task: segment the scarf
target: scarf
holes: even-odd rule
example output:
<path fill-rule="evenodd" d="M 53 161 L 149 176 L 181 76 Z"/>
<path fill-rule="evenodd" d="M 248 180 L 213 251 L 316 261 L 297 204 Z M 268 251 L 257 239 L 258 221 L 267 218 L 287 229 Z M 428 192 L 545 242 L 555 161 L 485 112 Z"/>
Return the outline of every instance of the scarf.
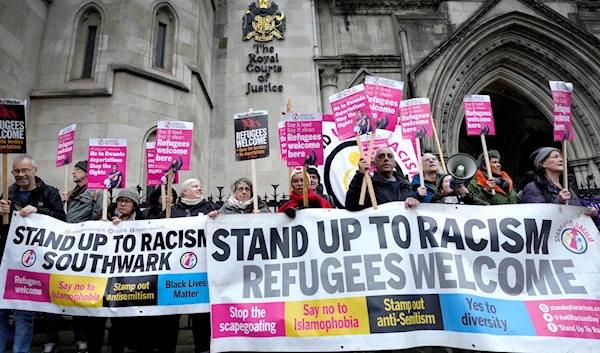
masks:
<path fill-rule="evenodd" d="M 204 197 L 203 197 L 196 199 L 191 199 L 183 198 L 183 197 L 179 200 L 184 204 L 190 206 L 194 206 L 199 204 L 199 203 L 203 201 Z"/>
<path fill-rule="evenodd" d="M 511 189 L 511 183 L 508 179 L 503 176 L 495 175 L 493 173 L 493 179 L 497 187 L 498 187 L 507 195 L 510 193 Z M 488 175 L 486 171 L 481 171 L 483 175 L 486 180 L 488 179 Z"/>
<path fill-rule="evenodd" d="M 322 197 L 316 194 L 312 189 L 308 188 L 308 192 L 309 208 L 333 208 L 331 204 L 326 200 Z M 285 203 L 280 207 L 279 206 L 278 212 L 282 212 L 287 209 L 293 208 L 297 208 L 299 209 L 304 208 L 303 203 L 304 202 L 303 195 L 298 195 L 292 192 L 290 196 L 290 200 Z"/>
<path fill-rule="evenodd" d="M 227 201 L 230 206 L 234 208 L 238 208 L 239 209 L 244 210 L 248 208 L 248 206 L 252 205 L 253 201 L 252 197 L 247 201 L 242 202 L 237 199 L 236 199 L 234 195 L 231 195 L 228 199 Z"/>

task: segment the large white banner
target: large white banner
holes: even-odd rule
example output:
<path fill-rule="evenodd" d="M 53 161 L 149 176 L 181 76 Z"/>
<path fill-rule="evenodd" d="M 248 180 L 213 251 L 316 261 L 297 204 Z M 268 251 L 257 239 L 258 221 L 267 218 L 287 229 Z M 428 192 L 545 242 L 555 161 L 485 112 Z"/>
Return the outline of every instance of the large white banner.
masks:
<path fill-rule="evenodd" d="M 175 220 L 131 221 L 122 222 L 118 225 L 100 221 L 68 224 L 47 216 L 35 214 L 22 218 L 15 213 L 12 218 L 5 251 L 0 268 L 0 308 L 8 308 L 87 316 L 133 316 L 209 312 L 209 305 L 206 264 L 206 216 L 179 218 Z"/>
<path fill-rule="evenodd" d="M 355 213 L 342 210 L 309 209 L 298 212 L 294 220 L 282 214 L 220 216 L 207 224 L 208 264 L 212 318 L 212 352 L 239 351 L 322 351 L 393 350 L 421 346 L 440 346 L 501 352 L 597 352 L 600 344 L 600 255 L 598 231 L 582 207 L 550 205 L 469 206 L 423 204 L 406 211 L 403 203 L 397 202 Z"/>

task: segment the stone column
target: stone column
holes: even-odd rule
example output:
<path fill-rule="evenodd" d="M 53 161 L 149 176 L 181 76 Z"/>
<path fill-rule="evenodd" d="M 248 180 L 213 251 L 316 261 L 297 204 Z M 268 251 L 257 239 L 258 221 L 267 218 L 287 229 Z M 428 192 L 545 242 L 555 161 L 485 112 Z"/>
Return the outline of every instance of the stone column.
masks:
<path fill-rule="evenodd" d="M 329 100 L 329 96 L 333 95 L 338 92 L 338 88 L 337 84 L 338 80 L 338 74 L 342 67 L 337 64 L 331 65 L 319 65 L 320 83 L 321 95 L 322 109 L 323 113 L 331 114 L 332 113 L 330 104 Z"/>
<path fill-rule="evenodd" d="M 582 184 L 585 185 L 585 178 L 583 178 L 582 171 L 581 172 L 582 167 L 578 166 L 574 166 L 573 168 L 576 178 L 577 184 L 577 188 L 579 188 Z"/>
<path fill-rule="evenodd" d="M 595 158 L 589 160 L 588 167 L 588 174 L 590 174 L 594 176 L 594 180 L 597 185 L 600 184 L 600 170 L 598 169 L 598 165 L 597 165 L 599 157 L 595 157 Z"/>

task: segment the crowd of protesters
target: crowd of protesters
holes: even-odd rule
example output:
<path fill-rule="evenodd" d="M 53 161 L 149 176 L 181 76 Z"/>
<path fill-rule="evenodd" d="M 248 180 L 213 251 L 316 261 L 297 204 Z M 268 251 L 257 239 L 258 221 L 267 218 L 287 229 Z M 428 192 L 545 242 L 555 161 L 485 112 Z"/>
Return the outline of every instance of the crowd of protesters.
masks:
<path fill-rule="evenodd" d="M 521 203 L 543 203 L 583 205 L 572 185 L 563 185 L 561 176 L 565 169 L 559 149 L 548 147 L 540 148 L 532 154 L 533 167 L 518 184 L 518 193 L 510 176 L 502 170 L 500 154 L 494 150 L 488 151 L 492 175 L 487 174 L 483 154 L 477 160 L 477 172 L 469 182 L 455 181 L 452 175 L 444 175 L 437 157 L 429 152 L 422 156 L 423 188 L 418 175 L 410 181 L 399 173 L 393 152 L 385 146 L 375 151 L 372 165 L 375 169 L 371 179 L 377 204 L 404 200 L 406 208 L 418 207 L 422 203 L 444 203 L 478 205 L 499 205 Z M 70 193 L 61 193 L 55 188 L 46 184 L 37 176 L 38 168 L 34 159 L 27 155 L 20 155 L 14 161 L 11 171 L 15 181 L 8 190 L 8 200 L 0 200 L 0 215 L 18 212 L 23 218 L 35 212 L 71 223 L 102 219 L 102 192 L 86 189 L 88 161 L 81 161 L 75 164 L 72 175 L 75 186 Z M 125 347 L 134 346 L 139 352 L 150 352 L 157 348 L 162 353 L 175 353 L 179 330 L 180 314 L 156 317 L 111 318 L 110 344 L 112 353 L 122 353 Z M 187 179 L 181 184 L 179 196 L 173 188 L 171 218 L 207 215 L 213 219 L 221 214 L 248 214 L 253 212 L 254 204 L 252 182 L 246 178 L 240 178 L 232 183 L 231 194 L 222 206 L 205 198 L 200 180 Z M 309 166 L 306 181 L 302 168 L 293 169 L 290 175 L 290 198 L 278 207 L 278 211 L 292 218 L 304 207 L 304 191 L 308 192 L 308 208 L 335 208 L 334 197 L 325 194 L 317 168 Z M 142 211 L 139 192 L 131 188 L 120 189 L 115 202 L 109 206 L 107 221 L 116 224 L 127 221 L 166 218 L 165 200 L 159 186 L 147 198 L 150 206 Z M 9 314 L 13 315 L 15 326 L 13 353 L 29 353 L 34 331 L 34 312 L 0 309 L 0 352 L 5 350 L 9 335 Z M 77 353 L 100 353 L 105 341 L 107 318 L 73 317 L 74 339 Z M 346 195 L 345 208 L 350 211 L 359 211 L 373 206 L 367 196 L 363 205 L 359 204 L 362 183 L 371 166 L 362 157 L 358 164 L 358 170 L 351 182 Z M 190 314 L 196 353 L 209 352 L 211 336 L 209 313 Z M 61 315 L 48 314 L 46 337 L 43 353 L 57 352 Z M 8 225 L 1 228 L 0 255 L 5 248 Z M 257 208 L 260 213 L 270 213 L 264 200 L 257 198 Z M 595 207 L 587 207 L 585 214 L 595 218 L 599 215 Z M 135 334 L 127 327 L 138 327 Z"/>

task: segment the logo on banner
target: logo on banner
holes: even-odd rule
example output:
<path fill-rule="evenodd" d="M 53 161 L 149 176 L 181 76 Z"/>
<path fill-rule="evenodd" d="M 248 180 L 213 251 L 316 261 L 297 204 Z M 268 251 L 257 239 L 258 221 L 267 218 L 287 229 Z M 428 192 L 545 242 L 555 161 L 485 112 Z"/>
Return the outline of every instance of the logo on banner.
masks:
<path fill-rule="evenodd" d="M 98 145 L 104 145 L 104 140 L 100 139 L 99 141 L 98 139 Z"/>
<path fill-rule="evenodd" d="M 588 247 L 588 243 L 594 242 L 594 239 L 584 226 L 570 220 L 563 223 L 556 232 L 555 241 L 560 241 L 566 249 L 576 254 L 582 254 L 586 252 Z"/>
<path fill-rule="evenodd" d="M 23 255 L 21 260 L 22 264 L 26 267 L 30 267 L 35 263 L 36 259 L 36 255 L 34 251 L 35 250 L 27 250 Z"/>
<path fill-rule="evenodd" d="M 195 252 L 186 252 L 181 256 L 180 261 L 181 266 L 185 269 L 190 269 L 194 268 L 197 263 L 197 256 L 193 253 Z"/>
<path fill-rule="evenodd" d="M 4 106 L 0 106 L 0 118 L 5 119 L 16 119 L 18 116 L 16 112 L 14 110 L 8 109 Z"/>
<path fill-rule="evenodd" d="M 171 122 L 166 122 L 165 124 L 165 128 L 169 128 L 171 126 Z"/>
<path fill-rule="evenodd" d="M 297 114 L 293 114 L 292 116 L 292 120 L 297 121 L 299 119 L 299 115 Z"/>

